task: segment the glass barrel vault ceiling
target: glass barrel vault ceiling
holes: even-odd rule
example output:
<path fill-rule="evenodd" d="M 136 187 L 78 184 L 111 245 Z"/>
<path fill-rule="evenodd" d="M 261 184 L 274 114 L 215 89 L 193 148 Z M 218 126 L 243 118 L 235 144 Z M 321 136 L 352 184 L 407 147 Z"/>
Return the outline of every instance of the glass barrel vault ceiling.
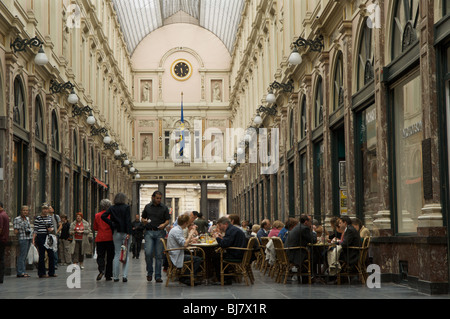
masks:
<path fill-rule="evenodd" d="M 220 38 L 231 54 L 232 52 L 237 30 L 241 19 L 241 15 L 244 5 L 244 0 L 113 0 L 114 7 L 117 13 L 120 25 L 131 55 L 142 40 L 150 33 L 160 27 L 164 26 L 166 19 L 172 16 L 180 11 L 184 12 L 197 20 L 200 26 L 212 32 Z"/>

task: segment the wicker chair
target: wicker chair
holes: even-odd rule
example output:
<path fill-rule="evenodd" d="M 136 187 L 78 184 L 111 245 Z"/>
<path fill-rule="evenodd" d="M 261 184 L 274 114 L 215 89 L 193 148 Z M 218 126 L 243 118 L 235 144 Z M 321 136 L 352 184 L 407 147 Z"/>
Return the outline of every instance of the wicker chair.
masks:
<path fill-rule="evenodd" d="M 261 259 L 260 268 L 259 268 L 261 272 L 264 272 L 264 276 L 269 269 L 270 272 L 270 267 L 271 267 L 268 263 L 266 257 L 267 257 L 265 251 L 267 245 L 270 239 L 269 237 L 261 237 L 261 241 L 260 250 Z"/>
<path fill-rule="evenodd" d="M 358 276 L 362 284 L 365 284 L 368 276 L 367 271 L 367 265 L 366 260 L 367 260 L 370 242 L 370 237 L 365 237 L 361 247 L 349 247 L 345 249 L 353 249 L 359 251 L 359 255 L 358 262 L 354 265 L 349 265 L 342 261 L 341 270 L 337 276 L 337 283 L 340 284 L 341 282 L 341 276 L 349 277 L 354 276 Z"/>
<path fill-rule="evenodd" d="M 193 286 L 195 285 L 195 280 L 193 259 L 192 257 L 197 255 L 203 259 L 196 277 L 203 277 L 206 275 L 205 270 L 205 253 L 202 248 L 196 247 L 179 248 L 167 249 L 166 239 L 161 238 L 161 242 L 163 243 L 164 250 L 163 252 L 166 256 L 168 263 L 167 275 L 166 288 L 170 281 L 174 281 L 182 277 L 190 277 L 190 285 Z M 183 266 L 181 269 L 176 267 L 172 262 L 170 256 L 170 251 L 176 251 L 178 250 L 183 250 L 191 256 L 191 260 L 183 262 Z"/>
<path fill-rule="evenodd" d="M 311 260 L 311 256 L 309 248 L 298 246 L 300 247 L 285 247 L 281 239 L 277 237 L 271 237 L 275 248 L 276 254 L 276 276 L 277 274 L 276 282 L 281 282 L 282 277 L 284 276 L 283 283 L 286 284 L 288 277 L 294 274 L 292 271 L 293 266 L 299 266 L 299 272 L 295 273 L 299 276 L 308 276 L 308 283 L 311 284 L 312 283 Z M 287 253 L 289 251 L 296 250 L 300 249 L 307 251 L 307 257 L 304 261 L 302 265 L 295 265 L 289 261 Z"/>
<path fill-rule="evenodd" d="M 238 277 L 243 276 L 245 280 L 247 286 L 254 283 L 254 279 L 253 274 L 251 268 L 251 258 L 254 251 L 254 248 L 257 238 L 253 237 L 248 240 L 247 248 L 234 247 L 220 248 L 216 249 L 220 254 L 220 277 L 221 285 L 224 285 L 225 276 L 236 276 Z M 228 250 L 239 250 L 244 252 L 242 260 L 238 259 L 228 259 L 224 256 L 224 252 Z M 231 271 L 227 273 L 227 271 Z"/>

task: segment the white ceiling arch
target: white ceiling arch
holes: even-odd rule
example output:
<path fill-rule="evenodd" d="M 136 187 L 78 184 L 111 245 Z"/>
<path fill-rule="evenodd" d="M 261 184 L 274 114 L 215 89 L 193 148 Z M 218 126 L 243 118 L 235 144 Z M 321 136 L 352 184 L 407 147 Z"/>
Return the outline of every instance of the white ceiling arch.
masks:
<path fill-rule="evenodd" d="M 117 13 L 123 34 L 127 43 L 128 49 L 131 55 L 142 40 L 153 31 L 165 25 L 168 19 L 181 11 L 193 18 L 196 24 L 212 32 L 220 38 L 231 54 L 235 40 L 238 27 L 241 20 L 241 16 L 245 0 L 113 0 L 114 7 Z"/>

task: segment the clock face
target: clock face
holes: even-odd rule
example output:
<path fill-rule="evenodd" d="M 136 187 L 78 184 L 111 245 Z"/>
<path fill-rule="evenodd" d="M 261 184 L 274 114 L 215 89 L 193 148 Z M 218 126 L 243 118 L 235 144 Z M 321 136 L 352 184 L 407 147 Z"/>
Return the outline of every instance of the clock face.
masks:
<path fill-rule="evenodd" d="M 189 74 L 190 70 L 189 66 L 185 63 L 184 62 L 180 62 L 176 64 L 174 68 L 174 73 L 179 77 L 185 78 L 183 77 L 185 77 Z"/>
<path fill-rule="evenodd" d="M 184 81 L 188 79 L 192 74 L 192 67 L 189 62 L 188 62 L 184 60 L 176 60 L 172 66 L 172 76 L 176 79 L 180 81 Z"/>

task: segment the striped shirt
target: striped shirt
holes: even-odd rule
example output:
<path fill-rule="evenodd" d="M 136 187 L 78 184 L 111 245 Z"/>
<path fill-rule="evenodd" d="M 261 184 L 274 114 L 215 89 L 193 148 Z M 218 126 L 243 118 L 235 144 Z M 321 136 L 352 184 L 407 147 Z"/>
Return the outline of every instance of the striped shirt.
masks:
<path fill-rule="evenodd" d="M 19 240 L 24 240 L 31 239 L 32 231 L 28 216 L 25 219 L 21 217 L 23 216 L 19 216 L 14 219 L 14 229 L 18 229 L 18 234 Z"/>
<path fill-rule="evenodd" d="M 44 216 L 46 217 L 39 215 L 41 216 L 37 216 L 34 223 L 34 233 L 37 234 L 48 234 L 48 228 L 54 228 L 52 220 L 50 216 Z"/>

